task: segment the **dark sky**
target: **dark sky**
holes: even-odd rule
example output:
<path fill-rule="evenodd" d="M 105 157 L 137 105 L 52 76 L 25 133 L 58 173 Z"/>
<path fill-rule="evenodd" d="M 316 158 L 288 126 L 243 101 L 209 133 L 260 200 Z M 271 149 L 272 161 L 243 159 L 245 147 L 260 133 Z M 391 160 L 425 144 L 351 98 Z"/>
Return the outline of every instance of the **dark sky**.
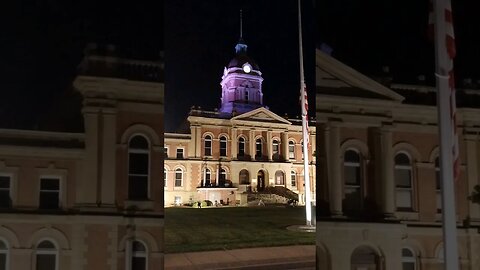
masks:
<path fill-rule="evenodd" d="M 280 115 L 287 113 L 292 116 L 300 114 L 300 106 L 298 102 L 300 86 L 299 75 L 297 0 L 270 1 L 239 0 L 211 0 L 207 1 L 189 0 L 166 0 L 166 29 L 165 33 L 166 63 L 166 97 L 165 114 L 167 131 L 176 130 L 193 104 L 209 110 L 219 107 L 221 92 L 220 83 L 224 68 L 235 55 L 234 48 L 239 39 L 239 10 L 243 8 L 243 36 L 248 48 L 248 55 L 254 59 L 260 67 L 264 80 L 263 84 L 264 102 L 272 111 Z M 313 89 L 314 81 L 314 29 L 313 2 L 304 0 L 305 7 L 303 15 L 304 54 L 307 88 Z M 314 94 L 309 97 L 312 116 L 314 111 Z"/>
<path fill-rule="evenodd" d="M 316 38 L 316 44 L 327 43 L 334 50 L 332 55 L 338 59 L 369 75 L 381 75 L 382 66 L 389 66 L 395 82 L 414 82 L 419 74 L 426 74 L 429 83 L 433 83 L 434 60 L 434 47 L 427 37 L 428 7 L 428 0 L 411 0 L 393 1 L 375 0 L 365 1 L 343 0 L 316 0 L 318 30 Z M 455 72 L 458 80 L 468 77 L 480 80 L 480 70 L 476 67 L 480 60 L 480 16 L 478 16 L 479 4 L 474 0 L 453 0 L 452 5 L 457 47 L 457 57 L 455 61 Z"/>

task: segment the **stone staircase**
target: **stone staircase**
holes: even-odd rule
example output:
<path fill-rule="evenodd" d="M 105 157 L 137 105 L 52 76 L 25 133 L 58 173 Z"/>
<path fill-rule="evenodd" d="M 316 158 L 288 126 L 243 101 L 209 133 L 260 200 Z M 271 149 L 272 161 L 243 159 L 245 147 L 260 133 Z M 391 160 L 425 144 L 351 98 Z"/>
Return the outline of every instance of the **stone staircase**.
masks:
<path fill-rule="evenodd" d="M 263 191 L 257 192 L 247 192 L 247 201 L 249 205 L 258 205 L 258 203 L 261 199 L 265 204 L 287 204 L 289 200 L 294 200 L 298 201 L 298 194 L 284 187 L 278 186 L 268 187 Z"/>

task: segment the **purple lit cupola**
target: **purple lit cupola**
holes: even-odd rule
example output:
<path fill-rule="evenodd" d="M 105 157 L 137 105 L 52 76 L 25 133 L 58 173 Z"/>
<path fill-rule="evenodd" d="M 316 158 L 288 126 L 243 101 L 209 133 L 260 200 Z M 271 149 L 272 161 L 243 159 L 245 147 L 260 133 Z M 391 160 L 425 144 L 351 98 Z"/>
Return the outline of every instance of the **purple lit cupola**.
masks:
<path fill-rule="evenodd" d="M 263 107 L 262 78 L 258 65 L 247 54 L 247 46 L 243 40 L 242 35 L 242 22 L 240 19 L 240 39 L 235 48 L 236 54 L 235 56 L 224 69 L 221 84 L 222 88 L 222 92 L 220 112 L 227 113 L 234 113 L 241 114 L 258 108 Z"/>

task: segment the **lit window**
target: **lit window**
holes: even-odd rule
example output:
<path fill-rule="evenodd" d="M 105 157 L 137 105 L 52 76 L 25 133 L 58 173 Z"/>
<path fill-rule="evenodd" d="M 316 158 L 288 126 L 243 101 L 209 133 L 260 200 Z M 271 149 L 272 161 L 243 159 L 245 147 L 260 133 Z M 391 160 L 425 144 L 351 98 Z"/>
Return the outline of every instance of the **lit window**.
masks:
<path fill-rule="evenodd" d="M 205 156 L 211 156 L 212 154 L 212 139 L 210 135 L 206 135 L 204 141 L 204 148 Z"/>
<path fill-rule="evenodd" d="M 240 137 L 238 143 L 238 156 L 243 157 L 245 154 L 245 139 L 242 137 Z"/>
<path fill-rule="evenodd" d="M 133 241 L 132 243 L 131 256 L 131 266 L 130 270 L 146 270 L 147 268 L 147 251 L 145 245 L 138 241 Z"/>
<path fill-rule="evenodd" d="M 8 269 L 8 247 L 4 241 L 0 240 L 0 270 L 4 270 Z"/>
<path fill-rule="evenodd" d="M 293 141 L 289 141 L 289 147 L 288 145 L 289 153 L 289 159 L 295 159 L 295 143 Z"/>
<path fill-rule="evenodd" d="M 57 250 L 54 244 L 48 240 L 44 240 L 37 245 L 36 250 L 36 270 L 57 270 Z"/>
<path fill-rule="evenodd" d="M 147 140 L 142 136 L 136 136 L 131 139 L 129 143 L 128 180 L 128 199 L 133 200 L 144 200 L 148 199 L 149 181 L 149 144 Z"/>
<path fill-rule="evenodd" d="M 250 184 L 249 177 L 249 173 L 246 169 L 242 169 L 239 174 L 239 180 L 240 184 L 244 184 L 246 185 Z"/>
<path fill-rule="evenodd" d="M 176 158 L 179 159 L 183 159 L 184 157 L 184 149 L 182 148 L 177 148 L 176 151 Z"/>
<path fill-rule="evenodd" d="M 225 136 L 221 136 L 220 139 L 220 156 L 225 157 L 227 156 L 227 138 Z"/>
<path fill-rule="evenodd" d="M 396 205 L 398 210 L 404 210 L 411 211 L 413 206 L 412 199 L 413 199 L 412 180 L 412 170 L 411 161 L 409 157 L 404 153 L 398 153 L 395 157 L 395 172 L 396 198 Z"/>
<path fill-rule="evenodd" d="M 205 168 L 204 173 L 204 180 L 205 186 L 210 186 L 211 184 L 211 170 L 207 168 Z"/>
<path fill-rule="evenodd" d="M 276 171 L 275 176 L 275 184 L 278 185 L 284 185 L 285 183 L 285 177 L 283 172 L 281 171 Z"/>
<path fill-rule="evenodd" d="M 403 248 L 402 251 L 402 270 L 416 270 L 416 259 L 413 252 L 409 249 L 407 248 Z"/>
<path fill-rule="evenodd" d="M 296 186 L 296 173 L 295 171 L 291 171 L 291 186 L 294 187 Z"/>
<path fill-rule="evenodd" d="M 60 187 L 60 180 L 57 178 L 41 178 L 40 180 L 39 209 L 59 209 Z"/>
<path fill-rule="evenodd" d="M 279 157 L 279 144 L 278 140 L 273 140 L 272 145 L 272 159 L 277 160 Z"/>
<path fill-rule="evenodd" d="M 11 193 L 10 195 L 11 189 L 11 180 L 10 176 L 0 175 L 0 208 L 8 208 L 12 206 L 11 199 Z"/>
<path fill-rule="evenodd" d="M 256 159 L 260 159 L 262 156 L 262 141 L 260 138 L 256 140 Z"/>
<path fill-rule="evenodd" d="M 436 203 L 437 213 L 441 213 L 442 211 L 441 189 L 440 167 L 439 166 L 439 160 L 438 156 L 435 160 L 435 165 L 436 183 Z"/>
<path fill-rule="evenodd" d="M 177 168 L 175 171 L 175 187 L 181 187 L 183 184 L 183 170 L 181 168 Z"/>
<path fill-rule="evenodd" d="M 226 174 L 227 176 L 226 170 L 222 168 L 220 171 L 219 180 L 219 185 L 221 186 L 225 186 L 226 178 Z"/>
<path fill-rule="evenodd" d="M 344 154 L 344 195 L 343 208 L 345 212 L 352 211 L 361 209 L 362 201 L 362 195 L 361 184 L 362 182 L 361 175 L 360 156 L 358 152 L 354 150 L 347 150 Z"/>

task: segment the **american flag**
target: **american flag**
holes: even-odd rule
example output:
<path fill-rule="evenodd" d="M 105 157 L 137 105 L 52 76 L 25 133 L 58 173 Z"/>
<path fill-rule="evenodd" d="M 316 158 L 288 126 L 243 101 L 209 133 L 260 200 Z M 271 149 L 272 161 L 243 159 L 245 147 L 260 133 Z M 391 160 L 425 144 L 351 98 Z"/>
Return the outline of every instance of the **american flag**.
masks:
<path fill-rule="evenodd" d="M 451 1 L 446 1 L 445 8 L 443 13 L 444 17 L 445 33 L 445 46 L 440 48 L 445 48 L 448 59 L 447 63 L 441 75 L 448 76 L 449 82 L 450 112 L 449 112 L 452 131 L 452 148 L 454 181 L 458 179 L 460 173 L 459 166 L 459 149 L 456 116 L 456 97 L 453 63 L 456 53 L 455 40 L 453 24 L 453 19 L 451 5 Z M 429 0 L 429 36 L 433 37 L 434 25 L 435 20 L 433 6 L 433 0 Z"/>

